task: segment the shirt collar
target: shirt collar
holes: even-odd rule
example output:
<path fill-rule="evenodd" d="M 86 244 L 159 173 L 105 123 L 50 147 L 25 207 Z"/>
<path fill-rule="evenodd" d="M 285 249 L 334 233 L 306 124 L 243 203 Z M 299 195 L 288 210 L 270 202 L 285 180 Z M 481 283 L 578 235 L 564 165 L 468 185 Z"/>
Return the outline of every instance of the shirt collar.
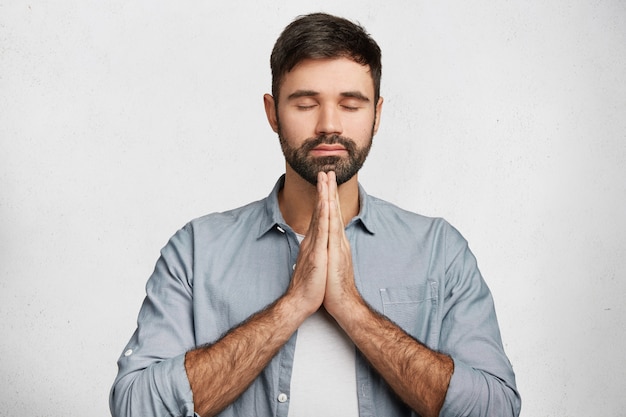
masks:
<path fill-rule="evenodd" d="M 283 174 L 276 183 L 273 189 L 265 200 L 265 208 L 264 215 L 260 220 L 258 238 L 262 237 L 270 230 L 278 227 L 284 229 L 289 228 L 284 219 L 280 210 L 278 202 L 278 194 L 284 185 L 285 175 Z M 375 234 L 375 221 L 370 208 L 372 198 L 365 191 L 359 182 L 359 188 L 360 210 L 357 216 L 352 219 L 348 225 L 348 227 L 354 224 L 359 224 L 363 226 L 364 230 L 371 234 Z"/>

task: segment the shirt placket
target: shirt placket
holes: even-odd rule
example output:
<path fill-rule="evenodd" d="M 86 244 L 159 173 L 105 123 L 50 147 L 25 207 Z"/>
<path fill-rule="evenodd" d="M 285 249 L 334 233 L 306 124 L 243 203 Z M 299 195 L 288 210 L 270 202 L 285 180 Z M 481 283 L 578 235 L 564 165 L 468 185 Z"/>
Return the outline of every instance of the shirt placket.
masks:
<path fill-rule="evenodd" d="M 276 403 L 276 417 L 288 417 L 290 397 L 290 385 L 294 358 L 297 333 L 296 331 L 279 352 L 279 362 L 278 377 L 276 389 L 271 395 Z M 289 247 L 289 257 L 287 267 L 289 270 L 290 280 L 293 275 L 296 265 L 297 258 L 299 253 L 299 245 L 294 231 L 288 225 L 277 225 L 276 229 L 283 234 Z"/>

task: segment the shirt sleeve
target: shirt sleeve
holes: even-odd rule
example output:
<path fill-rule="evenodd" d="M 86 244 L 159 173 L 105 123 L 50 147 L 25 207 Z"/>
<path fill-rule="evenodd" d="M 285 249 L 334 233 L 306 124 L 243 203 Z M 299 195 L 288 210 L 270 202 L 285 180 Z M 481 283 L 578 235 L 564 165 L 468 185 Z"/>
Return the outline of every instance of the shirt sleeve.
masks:
<path fill-rule="evenodd" d="M 496 416 L 501 417 L 518 416 L 520 412 L 521 402 L 516 386 L 514 372 L 503 348 L 492 296 L 478 269 L 476 261 L 465 240 L 453 227 L 449 226 L 446 237 L 447 266 L 440 350 L 453 358 L 454 370 L 440 416 Z"/>
<path fill-rule="evenodd" d="M 193 328 L 192 288 L 193 242 L 190 228 L 187 226 L 176 233 L 162 250 L 154 271 L 146 286 L 146 296 L 138 317 L 137 328 L 118 361 L 118 373 L 110 393 L 110 407 L 113 417 L 135 417 L 156 416 L 194 417 L 193 396 L 184 366 L 185 353 L 196 345 Z"/>

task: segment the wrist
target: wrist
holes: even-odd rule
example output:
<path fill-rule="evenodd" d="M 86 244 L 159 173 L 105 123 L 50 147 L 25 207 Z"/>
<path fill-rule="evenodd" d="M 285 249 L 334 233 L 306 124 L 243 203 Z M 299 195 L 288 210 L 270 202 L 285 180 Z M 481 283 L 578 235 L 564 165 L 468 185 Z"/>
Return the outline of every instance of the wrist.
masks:
<path fill-rule="evenodd" d="M 301 294 L 294 290 L 290 289 L 280 298 L 276 301 L 276 307 L 286 322 L 291 323 L 297 328 L 311 315 L 319 309 L 321 303 L 315 303 L 309 298 Z"/>
<path fill-rule="evenodd" d="M 352 329 L 360 327 L 362 322 L 367 320 L 368 315 L 371 313 L 370 308 L 355 289 L 355 293 L 351 294 L 344 294 L 344 296 L 336 302 L 330 303 L 323 303 L 329 313 L 345 331 L 349 334 Z"/>

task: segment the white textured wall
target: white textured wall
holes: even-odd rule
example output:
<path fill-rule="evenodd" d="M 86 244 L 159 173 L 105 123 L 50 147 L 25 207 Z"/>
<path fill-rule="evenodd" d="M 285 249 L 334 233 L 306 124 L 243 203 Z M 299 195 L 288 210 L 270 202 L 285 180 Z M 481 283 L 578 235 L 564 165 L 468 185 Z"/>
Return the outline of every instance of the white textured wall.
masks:
<path fill-rule="evenodd" d="M 0 1 L 0 416 L 108 416 L 107 393 L 116 372 L 116 359 L 133 330 L 145 283 L 166 240 L 188 220 L 208 212 L 230 208 L 266 196 L 283 167 L 279 147 L 263 116 L 262 95 L 270 86 L 268 57 L 276 36 L 296 14 L 324 10 L 361 21 L 381 44 L 384 53 L 383 94 L 386 99 L 383 123 L 361 178 L 369 192 L 424 214 L 446 217 L 466 236 L 495 295 L 505 346 L 517 372 L 524 417 L 569 417 L 625 415 L 626 322 L 626 4 L 619 0 L 591 1 L 363 1 L 275 1 L 215 2 L 83 1 L 47 2 Z"/>

